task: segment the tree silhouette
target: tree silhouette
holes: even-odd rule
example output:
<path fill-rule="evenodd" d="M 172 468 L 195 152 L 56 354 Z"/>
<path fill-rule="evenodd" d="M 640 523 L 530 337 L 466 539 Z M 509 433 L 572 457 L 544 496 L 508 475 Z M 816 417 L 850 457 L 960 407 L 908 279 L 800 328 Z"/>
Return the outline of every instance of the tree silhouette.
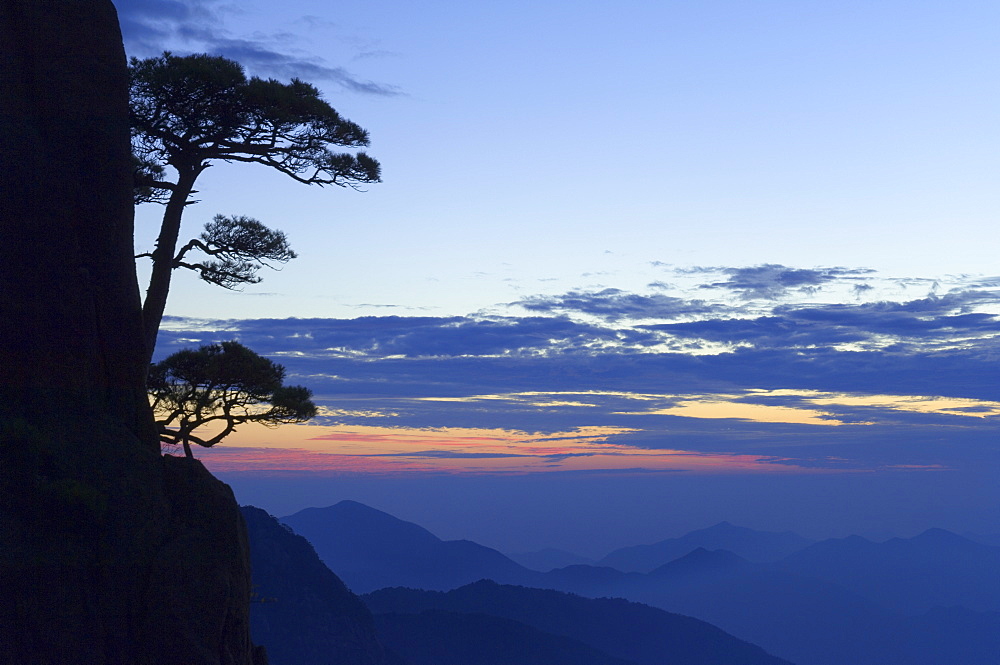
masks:
<path fill-rule="evenodd" d="M 182 267 L 199 272 L 202 280 L 230 289 L 235 289 L 243 284 L 260 282 L 261 278 L 256 274 L 262 266 L 270 266 L 269 261 L 284 263 L 298 255 L 291 249 L 283 232 L 270 229 L 257 220 L 249 217 L 216 215 L 212 221 L 207 223 L 200 237 L 188 241 L 174 256 L 172 268 Z M 198 250 L 212 258 L 193 263 L 185 260 L 190 250 Z M 140 253 L 135 258 L 152 257 L 154 253 Z"/>
<path fill-rule="evenodd" d="M 380 164 L 363 152 L 334 152 L 333 147 L 359 148 L 368 145 L 368 132 L 342 117 L 323 99 L 316 87 L 295 78 L 290 83 L 247 77 L 241 65 L 229 59 L 203 54 L 176 56 L 166 51 L 162 56 L 140 60 L 133 58 L 130 64 L 131 120 L 136 202 L 159 202 L 166 206 L 154 251 L 146 255 L 154 262 L 143 308 L 144 337 L 148 354 L 152 355 L 169 290 L 172 269 L 183 266 L 199 271 L 204 280 L 231 288 L 243 283 L 259 281 L 252 266 L 267 260 L 283 261 L 293 256 L 282 235 L 249 218 L 235 217 L 224 223 L 217 216 L 215 232 L 206 224 L 206 236 L 177 252 L 182 216 L 191 199 L 198 176 L 215 161 L 263 164 L 304 184 L 353 187 L 380 181 Z M 218 258 L 197 264 L 183 262 L 185 252 L 196 248 Z M 272 247 L 277 236 L 282 240 L 276 254 L 256 254 L 259 247 Z M 229 243 L 239 236 L 241 243 Z"/>
<path fill-rule="evenodd" d="M 269 426 L 306 421 L 316 415 L 316 407 L 311 400 L 311 391 L 301 386 L 283 386 L 285 368 L 234 341 L 202 346 L 196 350 L 185 349 L 150 367 L 147 384 L 160 438 L 163 442 L 183 445 L 186 457 L 193 458 L 190 442 L 207 447 L 217 444 L 242 424 L 252 422 Z M 205 425 L 211 427 L 211 434 L 194 433 Z"/>

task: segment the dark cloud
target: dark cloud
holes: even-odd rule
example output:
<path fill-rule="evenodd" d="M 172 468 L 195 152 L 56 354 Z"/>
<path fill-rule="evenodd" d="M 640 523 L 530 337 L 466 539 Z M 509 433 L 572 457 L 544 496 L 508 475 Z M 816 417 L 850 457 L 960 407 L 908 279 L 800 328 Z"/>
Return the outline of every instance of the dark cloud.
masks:
<path fill-rule="evenodd" d="M 397 87 L 359 79 L 342 67 L 327 65 L 322 59 L 303 57 L 284 52 L 268 43 L 281 41 L 275 36 L 269 40 L 236 38 L 223 27 L 222 4 L 217 0 L 115 0 L 126 48 L 130 55 L 138 57 L 150 57 L 167 50 L 182 52 L 185 48 L 223 56 L 240 62 L 251 72 L 259 75 L 284 79 L 301 78 L 310 81 L 330 81 L 352 92 L 388 96 L 401 94 Z"/>
<path fill-rule="evenodd" d="M 731 353 L 696 356 L 680 353 L 525 354 L 506 356 L 439 356 L 379 358 L 360 354 L 298 354 L 295 340 L 287 338 L 266 340 L 259 336 L 261 344 L 247 342 L 250 347 L 285 364 L 293 381 L 313 388 L 320 395 L 354 396 L 340 408 L 400 411 L 424 427 L 444 426 L 448 422 L 437 417 L 439 403 L 406 402 L 412 398 L 447 397 L 541 391 L 594 391 L 660 394 L 727 393 L 749 388 L 770 389 L 809 389 L 837 392 L 931 395 L 1000 400 L 1000 385 L 988 368 L 998 349 L 977 347 L 944 352 L 838 351 L 828 348 L 743 348 Z M 585 408 L 531 406 L 527 401 L 517 404 L 466 402 L 449 405 L 464 426 L 476 426 L 491 418 L 494 426 L 509 426 L 511 422 L 534 431 L 563 431 L 591 411 Z M 615 411 L 636 411 L 628 399 L 604 397 L 602 403 Z M 213 334 L 201 332 L 197 343 L 233 338 L 231 330 Z M 593 399 L 583 395 L 565 399 L 588 403 Z M 627 425 L 625 419 L 601 424 Z M 194 346 L 195 340 L 177 346 Z M 553 430 L 545 424 L 559 423 Z"/>
<path fill-rule="evenodd" d="M 974 310 L 997 301 L 996 292 L 962 291 L 897 303 L 881 302 L 803 306 L 784 303 L 763 316 L 719 316 L 716 306 L 669 297 L 641 296 L 610 290 L 527 301 L 528 308 L 547 313 L 570 309 L 602 316 L 609 324 L 577 322 L 564 315 L 490 318 L 373 316 L 350 319 L 259 319 L 224 321 L 198 321 L 168 318 L 159 340 L 157 358 L 179 349 L 234 338 L 263 354 L 279 358 L 291 371 L 331 391 L 356 390 L 368 394 L 406 396 L 467 395 L 470 384 L 480 393 L 517 391 L 590 389 L 657 392 L 672 391 L 724 390 L 741 386 L 968 396 L 1000 398 L 1000 384 L 983 371 L 1000 352 L 1000 321 L 993 315 Z M 700 319 L 631 327 L 621 324 L 625 318 L 675 317 L 683 315 Z M 687 352 L 696 346 L 712 353 L 693 355 Z M 732 352 L 718 354 L 719 344 L 728 346 Z"/>
<path fill-rule="evenodd" d="M 867 269 L 828 268 L 808 269 L 792 268 L 777 264 L 763 264 L 758 266 L 720 269 L 706 268 L 701 270 L 705 272 L 714 272 L 719 271 L 730 276 L 725 281 L 700 285 L 705 289 L 726 289 L 736 292 L 742 299 L 754 299 L 759 298 L 772 300 L 781 298 L 792 292 L 810 293 L 816 291 L 823 285 L 843 278 L 870 274 L 875 271 Z"/>
<path fill-rule="evenodd" d="M 997 302 L 998 294 L 982 291 L 963 291 L 900 303 L 878 302 L 859 304 L 831 304 L 819 306 L 785 305 L 774 307 L 772 315 L 753 318 L 706 319 L 697 321 L 650 325 L 645 329 L 666 332 L 676 336 L 726 343 L 749 343 L 759 348 L 796 348 L 852 343 L 878 342 L 883 345 L 894 340 L 900 344 L 952 344 L 959 339 L 970 345 L 969 337 L 980 338 L 983 344 L 990 344 L 990 338 L 1000 334 L 1000 322 L 993 314 L 971 311 L 978 305 Z"/>
<path fill-rule="evenodd" d="M 690 300 L 661 294 L 643 295 L 628 293 L 612 287 L 600 291 L 592 292 L 573 291 L 559 296 L 535 296 L 526 298 L 510 304 L 520 306 L 530 311 L 553 313 L 577 312 L 598 316 L 610 321 L 617 321 L 623 319 L 674 319 L 686 316 L 700 316 L 730 310 L 722 305 L 712 304 L 702 300 Z"/>
<path fill-rule="evenodd" d="M 333 82 L 351 91 L 366 94 L 389 96 L 401 94 L 397 87 L 357 79 L 349 71 L 342 67 L 328 67 L 319 60 L 306 60 L 270 49 L 254 41 L 238 39 L 228 39 L 206 35 L 209 39 L 202 38 L 205 43 L 210 45 L 210 52 L 238 61 L 251 71 L 282 79 L 301 78 L 308 81 L 324 80 Z"/>
<path fill-rule="evenodd" d="M 765 316 L 754 318 L 712 319 L 679 323 L 649 325 L 647 329 L 667 332 L 676 336 L 731 344 L 750 343 L 758 347 L 771 348 L 776 347 L 783 348 L 821 344 L 825 346 L 848 342 L 858 342 L 867 339 L 870 335 L 848 327 L 838 327 L 801 321 L 792 316 Z"/>
<path fill-rule="evenodd" d="M 179 38 L 190 38 L 193 31 L 209 34 L 218 34 L 222 31 L 221 19 L 213 6 L 219 4 L 213 0 L 114 0 L 118 13 L 126 48 L 131 55 L 143 57 L 157 54 L 166 49 L 168 40 Z"/>
<path fill-rule="evenodd" d="M 875 290 L 872 285 L 865 283 L 860 283 L 862 284 L 857 284 L 852 287 L 852 290 L 857 298 L 861 298 L 864 294 Z"/>
<path fill-rule="evenodd" d="M 261 353 L 321 357 L 446 357 L 567 353 L 589 353 L 599 347 L 647 345 L 658 343 L 659 336 L 649 331 L 612 329 L 576 322 L 564 317 L 535 317 L 479 319 L 463 317 L 404 317 L 388 316 L 351 319 L 267 319 L 207 322 L 201 325 L 202 331 L 176 330 L 177 319 L 165 319 L 171 326 L 160 333 L 159 350 L 163 356 L 178 348 L 220 339 L 236 339 Z"/>

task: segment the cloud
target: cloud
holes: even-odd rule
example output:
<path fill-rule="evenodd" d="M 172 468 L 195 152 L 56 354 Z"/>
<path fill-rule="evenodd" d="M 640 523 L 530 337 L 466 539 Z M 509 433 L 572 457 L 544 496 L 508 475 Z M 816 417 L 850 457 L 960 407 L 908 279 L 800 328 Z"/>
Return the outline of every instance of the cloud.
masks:
<path fill-rule="evenodd" d="M 861 283 L 859 284 L 855 284 L 852 288 L 855 297 L 860 299 L 864 294 L 874 291 L 874 287 L 872 285 L 865 283 Z"/>
<path fill-rule="evenodd" d="M 399 87 L 358 79 L 345 68 L 327 66 L 320 58 L 306 59 L 290 55 L 266 47 L 255 41 L 240 39 L 229 39 L 205 34 L 201 41 L 205 43 L 209 52 L 238 61 L 251 71 L 265 73 L 269 76 L 285 79 L 300 78 L 308 81 L 323 80 L 334 82 L 344 88 L 357 93 L 386 96 L 393 96 L 401 94 Z"/>
<path fill-rule="evenodd" d="M 811 269 L 790 268 L 779 264 L 763 264 L 759 266 L 715 269 L 709 268 L 701 269 L 706 272 L 719 271 L 730 276 L 726 280 L 700 285 L 704 289 L 727 289 L 735 292 L 743 299 L 765 299 L 774 300 L 787 296 L 790 292 L 813 293 L 825 284 L 844 278 L 870 274 L 875 271 L 868 269 L 851 269 L 838 267 Z"/>
<path fill-rule="evenodd" d="M 181 349 L 233 338 L 285 365 L 296 380 L 319 391 L 405 397 L 462 397 L 473 394 L 602 389 L 635 392 L 706 391 L 728 386 L 898 393 L 901 385 L 914 394 L 994 398 L 1000 387 L 984 370 L 1000 353 L 1000 321 L 989 310 L 997 306 L 997 292 L 965 290 L 902 302 L 780 304 L 761 316 L 732 316 L 733 308 L 670 297 L 666 300 L 614 291 L 533 299 L 530 303 L 539 315 L 519 317 L 428 317 L 376 316 L 347 319 L 265 319 L 200 321 L 167 317 L 159 338 L 157 359 Z M 581 406 L 537 403 L 539 421 L 548 418 L 567 422 Z M 559 310 L 563 307 L 604 314 L 605 323 L 576 321 Z M 640 317 L 680 316 L 681 311 L 692 320 L 645 324 Z M 378 403 L 349 408 L 383 411 Z M 461 417 L 479 417 L 472 410 Z M 626 315 L 639 319 L 637 326 Z"/>
<path fill-rule="evenodd" d="M 983 305 L 996 304 L 1000 299 L 997 293 L 982 291 L 960 291 L 904 302 L 874 302 L 858 304 L 844 304 L 838 303 L 810 306 L 791 304 L 775 307 L 770 315 L 751 318 L 723 318 L 673 323 L 646 325 L 645 329 L 666 332 L 677 336 L 731 344 L 750 344 L 757 348 L 797 348 L 851 344 L 887 347 L 903 344 L 930 346 L 977 345 L 994 345 L 993 338 L 1000 334 L 1000 322 L 994 314 L 974 310 Z M 897 346 L 896 351 L 905 350 Z"/>
<path fill-rule="evenodd" d="M 199 323 L 200 333 L 187 329 L 184 319 L 165 318 L 166 324 L 160 335 L 158 351 L 163 355 L 195 343 L 203 344 L 222 339 L 236 339 L 261 353 L 313 357 L 429 357 L 508 356 L 560 353 L 591 353 L 608 346 L 625 348 L 657 344 L 660 336 L 648 331 L 610 328 L 573 321 L 564 317 L 501 317 L 491 318 L 453 317 L 408 317 L 388 316 L 351 319 L 258 319 Z"/>
<path fill-rule="evenodd" d="M 995 304 L 995 293 L 968 290 L 896 303 L 782 304 L 755 318 L 715 318 L 712 311 L 693 321 L 634 326 L 626 319 L 584 324 L 561 314 L 514 317 L 364 317 L 352 319 L 266 319 L 207 321 L 167 318 L 159 356 L 177 348 L 234 338 L 286 365 L 290 383 L 310 386 L 325 412 L 310 425 L 269 430 L 243 444 L 254 449 L 243 462 L 227 456 L 227 468 L 252 470 L 309 469 L 341 473 L 505 473 L 642 469 L 745 473 L 907 470 L 927 467 L 1000 468 L 996 437 L 1000 423 L 1000 384 L 989 369 L 1000 351 L 1000 325 L 993 315 L 978 310 Z M 697 355 L 670 350 L 661 340 L 671 336 L 721 340 L 734 346 L 731 352 Z M 302 452 L 283 455 L 262 450 L 297 432 L 283 444 Z"/>
<path fill-rule="evenodd" d="M 703 300 L 692 300 L 661 294 L 643 295 L 628 293 L 612 287 L 594 292 L 572 291 L 560 296 L 536 296 L 525 298 L 510 304 L 519 306 L 531 311 L 551 313 L 577 312 L 597 316 L 610 321 L 617 321 L 623 319 L 672 319 L 688 316 L 701 316 L 729 309 L 721 305 L 708 303 Z M 656 288 L 663 288 L 667 285 L 656 284 Z"/>
<path fill-rule="evenodd" d="M 1000 355 L 1000 322 L 995 314 L 999 293 L 982 289 L 962 289 L 900 302 L 851 302 L 849 282 L 841 291 L 846 303 L 782 303 L 740 308 L 678 297 L 638 295 L 612 289 L 530 299 L 529 316 L 374 316 L 345 319 L 194 320 L 166 317 L 159 341 L 158 359 L 178 349 L 233 338 L 286 366 L 290 383 L 309 386 L 326 409 L 315 425 L 400 425 L 419 428 L 517 428 L 537 432 L 567 432 L 586 424 L 638 430 L 623 436 L 640 447 L 767 454 L 774 445 L 800 449 L 796 459 L 819 453 L 805 451 L 819 446 L 825 456 L 866 441 L 881 451 L 901 437 L 913 442 L 925 436 L 919 456 L 865 455 L 874 464 L 936 464 L 934 443 L 943 437 L 973 440 L 1000 420 L 982 401 L 1000 402 L 1000 385 L 989 370 Z M 868 399 L 880 395 L 959 399 L 951 411 L 923 412 Z M 832 395 L 852 394 L 860 397 L 820 402 L 815 391 Z M 816 434 L 815 430 L 853 430 L 853 435 Z M 661 323 L 648 323 L 655 316 L 672 317 Z M 703 396 L 737 395 L 723 400 Z"/>
<path fill-rule="evenodd" d="M 115 0 L 126 48 L 130 55 L 138 57 L 156 56 L 165 50 L 211 53 L 238 61 L 253 73 L 282 79 L 301 78 L 311 81 L 330 81 L 345 89 L 362 94 L 389 96 L 402 94 L 398 87 L 359 79 L 343 67 L 327 65 L 321 58 L 295 55 L 286 51 L 288 35 L 256 35 L 251 39 L 232 35 L 224 26 L 225 5 L 217 0 Z"/>

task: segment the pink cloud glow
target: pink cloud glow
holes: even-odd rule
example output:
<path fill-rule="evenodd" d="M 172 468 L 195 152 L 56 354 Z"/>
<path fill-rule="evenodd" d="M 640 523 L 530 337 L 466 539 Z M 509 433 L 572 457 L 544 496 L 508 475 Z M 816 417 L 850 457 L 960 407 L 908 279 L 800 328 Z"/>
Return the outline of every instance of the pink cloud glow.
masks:
<path fill-rule="evenodd" d="M 339 474 L 400 474 L 423 473 L 508 475 L 562 471 L 617 472 L 682 472 L 716 474 L 747 473 L 789 474 L 794 473 L 827 473 L 832 471 L 795 465 L 794 460 L 768 456 L 735 454 L 726 452 L 708 453 L 677 450 L 650 450 L 608 440 L 637 430 L 623 428 L 584 427 L 568 432 L 539 434 L 515 430 L 456 428 L 426 429 L 340 425 L 336 426 L 288 426 L 277 429 L 249 428 L 235 435 L 221 447 L 198 451 L 210 470 L 222 472 L 259 473 L 288 471 Z"/>

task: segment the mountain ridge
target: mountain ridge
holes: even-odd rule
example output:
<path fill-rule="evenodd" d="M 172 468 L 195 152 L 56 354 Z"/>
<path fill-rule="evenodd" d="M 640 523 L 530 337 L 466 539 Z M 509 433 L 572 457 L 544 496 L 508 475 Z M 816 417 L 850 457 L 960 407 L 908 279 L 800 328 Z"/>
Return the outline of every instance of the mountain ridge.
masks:
<path fill-rule="evenodd" d="M 713 663 L 717 665 L 790 665 L 786 661 L 768 654 L 760 647 L 739 639 L 706 622 L 622 599 L 590 598 L 553 590 L 500 584 L 486 579 L 445 592 L 397 588 L 382 589 L 362 597 L 374 613 L 418 613 L 432 610 L 493 615 L 520 622 L 549 633 L 573 639 L 616 657 L 642 665 Z"/>
<path fill-rule="evenodd" d="M 631 546 L 617 549 L 597 561 L 596 565 L 613 567 L 626 572 L 647 572 L 678 558 L 699 547 L 711 550 L 726 549 L 748 560 L 757 562 L 776 561 L 815 542 L 790 531 L 780 532 L 758 531 L 723 521 L 709 527 L 692 531 L 679 537 L 662 540 L 651 544 Z"/>
<path fill-rule="evenodd" d="M 309 508 L 280 519 L 312 543 L 321 559 L 344 580 L 354 592 L 363 593 L 387 586 L 406 585 L 431 589 L 448 589 L 486 577 L 522 582 L 536 579 L 540 573 L 527 569 L 498 551 L 468 540 L 444 541 L 422 527 L 353 501 L 343 501 L 325 508 Z M 351 537 L 347 540 L 341 535 L 350 533 Z"/>

